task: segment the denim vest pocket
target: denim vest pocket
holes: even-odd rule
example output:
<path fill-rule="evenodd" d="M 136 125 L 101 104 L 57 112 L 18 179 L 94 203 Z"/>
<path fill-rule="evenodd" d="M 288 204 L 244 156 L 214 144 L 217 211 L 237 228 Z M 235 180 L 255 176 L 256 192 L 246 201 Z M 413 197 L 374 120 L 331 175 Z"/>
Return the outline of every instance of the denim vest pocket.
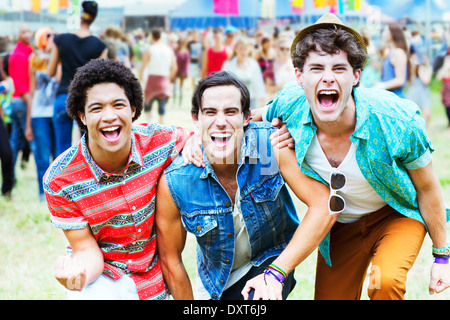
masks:
<path fill-rule="evenodd" d="M 280 191 L 284 184 L 284 181 L 279 173 L 267 179 L 255 189 L 250 193 L 252 198 L 255 202 L 259 212 L 264 219 L 268 220 L 272 219 L 273 215 L 282 207 L 281 198 L 282 197 L 278 197 Z"/>
<path fill-rule="evenodd" d="M 218 222 L 216 218 L 212 215 L 208 214 L 203 214 L 189 215 L 182 214 L 183 223 L 187 231 L 193 234 L 197 237 L 202 237 L 206 234 L 218 227 Z"/>

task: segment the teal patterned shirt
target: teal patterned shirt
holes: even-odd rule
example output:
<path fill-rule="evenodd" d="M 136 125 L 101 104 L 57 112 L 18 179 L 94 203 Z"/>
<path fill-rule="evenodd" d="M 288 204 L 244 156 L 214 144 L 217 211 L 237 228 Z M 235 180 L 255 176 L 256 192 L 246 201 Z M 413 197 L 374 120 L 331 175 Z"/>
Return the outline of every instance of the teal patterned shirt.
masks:
<path fill-rule="evenodd" d="M 425 223 L 419 211 L 416 191 L 407 171 L 424 167 L 432 161 L 431 153 L 435 150 L 426 135 L 425 124 L 416 104 L 385 90 L 355 88 L 353 95 L 355 100 L 357 121 L 355 130 L 349 139 L 357 146 L 356 156 L 357 162 L 363 175 L 376 192 L 394 209 L 406 216 Z M 316 132 L 309 104 L 302 89 L 295 81 L 284 86 L 274 100 L 269 103 L 264 117 L 268 122 L 275 118 L 280 118 L 286 125 L 295 142 L 295 150 L 298 163 L 303 173 L 328 185 L 319 175 L 309 167 L 305 160 L 306 153 Z M 319 250 L 327 263 L 331 267 L 330 250 L 330 232 L 319 245 Z M 450 216 L 450 210 L 447 209 L 447 222 Z"/>

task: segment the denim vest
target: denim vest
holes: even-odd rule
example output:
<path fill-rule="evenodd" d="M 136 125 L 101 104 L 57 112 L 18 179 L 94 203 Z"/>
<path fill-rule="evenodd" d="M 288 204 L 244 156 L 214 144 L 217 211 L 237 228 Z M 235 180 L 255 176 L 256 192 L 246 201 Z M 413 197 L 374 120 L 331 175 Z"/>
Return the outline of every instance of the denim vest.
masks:
<path fill-rule="evenodd" d="M 219 299 L 230 275 L 234 259 L 235 237 L 233 214 L 233 208 L 230 197 L 220 183 L 205 153 L 205 168 L 199 168 L 192 164 L 185 166 L 180 155 L 165 171 L 166 180 L 173 199 L 180 212 L 183 223 L 187 231 L 195 235 L 197 239 L 197 269 L 204 286 L 208 291 L 212 299 Z M 291 239 L 299 223 L 294 205 L 276 162 L 270 143 L 269 136 L 272 131 L 270 125 L 262 123 L 251 123 L 245 130 L 241 150 L 241 158 L 237 172 L 237 181 L 240 193 L 242 215 L 248 232 L 251 249 L 251 263 L 257 267 L 268 258 L 279 255 Z"/>

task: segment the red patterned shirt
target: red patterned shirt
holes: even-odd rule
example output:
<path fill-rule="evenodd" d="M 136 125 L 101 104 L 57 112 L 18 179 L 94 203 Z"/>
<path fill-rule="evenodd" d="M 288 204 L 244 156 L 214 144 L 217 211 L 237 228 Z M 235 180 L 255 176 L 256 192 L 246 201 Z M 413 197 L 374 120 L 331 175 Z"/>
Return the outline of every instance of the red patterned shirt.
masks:
<path fill-rule="evenodd" d="M 104 260 L 104 274 L 114 279 L 118 279 L 127 274 L 135 281 L 140 299 L 164 299 L 167 295 L 161 270 L 156 253 L 156 236 L 153 228 L 155 205 L 156 184 L 159 176 L 181 150 L 189 135 L 188 131 L 178 128 L 150 124 L 133 126 L 132 143 L 131 151 L 127 167 L 123 175 L 107 174 L 95 163 L 87 149 L 85 135 L 78 144 L 73 146 L 55 160 L 44 177 L 44 188 L 52 222 L 55 227 L 66 229 L 82 229 L 89 226 L 103 254 Z"/>

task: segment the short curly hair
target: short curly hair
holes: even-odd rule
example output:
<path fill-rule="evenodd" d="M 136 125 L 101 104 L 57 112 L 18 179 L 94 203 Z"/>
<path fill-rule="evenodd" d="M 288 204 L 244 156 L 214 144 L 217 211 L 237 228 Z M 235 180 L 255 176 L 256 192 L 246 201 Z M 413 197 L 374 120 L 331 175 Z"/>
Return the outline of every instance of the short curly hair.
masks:
<path fill-rule="evenodd" d="M 360 44 L 353 34 L 337 26 L 319 28 L 311 32 L 295 45 L 294 49 L 292 52 L 292 59 L 294 67 L 299 68 L 301 72 L 303 72 L 303 68 L 310 51 L 314 52 L 323 51 L 328 54 L 335 54 L 342 50 L 347 53 L 349 62 L 353 69 L 354 70 L 361 69 L 362 71 L 366 64 L 368 57 L 366 51 Z"/>
<path fill-rule="evenodd" d="M 143 93 L 141 84 L 129 68 L 118 62 L 106 59 L 93 59 L 83 66 L 78 68 L 74 77 L 70 84 L 68 96 L 66 103 L 66 108 L 68 115 L 76 121 L 81 130 L 87 131 L 87 127 L 83 123 L 79 117 L 78 112 L 85 113 L 85 106 L 87 99 L 87 91 L 95 85 L 103 83 L 114 83 L 123 88 L 131 106 L 136 108 L 135 115 L 132 120 L 133 121 L 139 118 L 143 108 Z"/>

